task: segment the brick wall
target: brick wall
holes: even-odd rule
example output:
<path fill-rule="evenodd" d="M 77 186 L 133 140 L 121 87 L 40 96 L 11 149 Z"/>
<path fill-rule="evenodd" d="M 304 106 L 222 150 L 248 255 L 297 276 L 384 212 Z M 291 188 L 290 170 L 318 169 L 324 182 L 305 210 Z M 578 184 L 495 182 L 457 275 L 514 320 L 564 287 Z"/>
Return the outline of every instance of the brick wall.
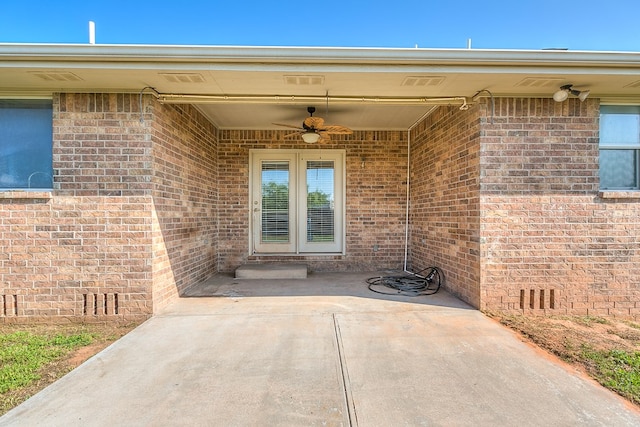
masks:
<path fill-rule="evenodd" d="M 118 94 L 60 94 L 53 99 L 53 147 L 54 189 L 52 193 L 4 192 L 0 194 L 0 322 L 41 321 L 61 321 L 68 319 L 90 321 L 144 319 L 190 285 L 216 272 L 217 218 L 215 213 L 216 199 L 216 130 L 192 107 L 161 106 L 149 96 L 143 96 L 143 116 L 138 95 Z"/>
<path fill-rule="evenodd" d="M 347 136 L 334 136 L 331 144 L 311 145 L 290 138 L 284 139 L 285 131 L 238 131 L 226 130 L 220 132 L 219 149 L 219 221 L 219 271 L 231 271 L 246 262 L 300 261 L 307 262 L 311 269 L 317 271 L 376 270 L 382 268 L 401 268 L 404 254 L 404 231 L 406 199 L 406 132 L 375 132 L 359 131 Z M 346 254 L 337 256 L 261 257 L 249 256 L 249 149 L 346 149 Z"/>
<path fill-rule="evenodd" d="M 409 259 L 411 270 L 418 271 L 430 266 L 437 266 L 443 270 L 447 289 L 475 307 L 480 306 L 480 277 L 479 236 L 480 229 L 479 182 L 480 121 L 476 107 L 463 111 L 455 107 L 440 107 L 412 129 L 410 159 L 411 183 Z"/>
<path fill-rule="evenodd" d="M 151 182 L 150 143 L 145 126 L 139 122 L 138 96 L 86 94 L 79 95 L 61 94 L 53 99 L 53 143 L 54 193 L 5 192 L 0 199 L 0 284 L 0 320 L 5 321 L 61 320 L 72 318 L 90 321 L 100 319 L 124 320 L 147 317 L 152 311 L 150 296 L 152 277 L 150 258 L 151 252 Z"/>
<path fill-rule="evenodd" d="M 640 251 L 637 237 L 640 233 L 640 205 L 631 199 L 602 197 L 598 190 L 598 100 L 589 99 L 583 103 L 574 98 L 559 104 L 549 99 L 496 99 L 494 125 L 484 110 L 481 157 L 482 213 L 482 308 L 530 314 L 582 314 L 640 318 Z"/>
<path fill-rule="evenodd" d="M 54 98 L 54 193 L 0 192 L 0 321 L 84 319 L 88 321 L 143 319 L 191 286 L 218 271 L 231 271 L 245 262 L 302 260 L 316 271 L 372 270 L 403 267 L 407 158 L 407 132 L 359 131 L 321 146 L 283 138 L 286 131 L 218 131 L 192 107 L 163 105 L 144 95 L 141 113 L 138 94 L 60 94 Z M 410 267 L 415 270 L 433 265 L 444 269 L 448 289 L 478 308 L 532 314 L 585 314 L 640 318 L 640 252 L 637 237 L 640 233 L 640 203 L 626 193 L 598 192 L 598 100 L 589 99 L 583 103 L 573 99 L 558 104 L 549 99 L 496 99 L 494 117 L 487 102 L 463 111 L 453 107 L 441 107 L 411 130 L 411 166 Z M 249 255 L 249 149 L 336 149 L 346 149 L 346 255 L 261 258 Z"/>
<path fill-rule="evenodd" d="M 161 105 L 153 102 L 152 144 L 153 221 L 153 298 L 154 310 L 161 308 L 188 288 L 206 279 L 217 271 L 217 204 L 218 198 L 217 159 L 217 129 L 193 107 L 188 105 Z"/>

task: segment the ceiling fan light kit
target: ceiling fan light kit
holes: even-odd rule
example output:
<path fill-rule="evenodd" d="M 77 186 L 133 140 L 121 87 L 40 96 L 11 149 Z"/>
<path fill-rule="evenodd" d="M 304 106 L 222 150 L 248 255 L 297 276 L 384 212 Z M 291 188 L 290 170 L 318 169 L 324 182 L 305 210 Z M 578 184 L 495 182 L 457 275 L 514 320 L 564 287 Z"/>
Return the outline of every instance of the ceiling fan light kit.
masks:
<path fill-rule="evenodd" d="M 316 143 L 320 139 L 320 135 L 314 132 L 309 131 L 309 132 L 302 133 L 301 136 L 305 143 L 310 143 L 308 144 Z"/>

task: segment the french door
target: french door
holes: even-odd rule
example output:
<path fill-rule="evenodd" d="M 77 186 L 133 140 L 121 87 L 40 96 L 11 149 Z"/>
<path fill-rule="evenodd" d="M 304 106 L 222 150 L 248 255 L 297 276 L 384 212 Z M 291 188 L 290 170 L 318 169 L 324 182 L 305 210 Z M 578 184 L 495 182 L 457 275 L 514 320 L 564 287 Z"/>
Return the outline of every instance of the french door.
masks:
<path fill-rule="evenodd" d="M 344 150 L 316 150 L 252 150 L 250 155 L 251 173 L 251 249 L 253 253 L 271 254 L 324 253 L 344 253 Z"/>

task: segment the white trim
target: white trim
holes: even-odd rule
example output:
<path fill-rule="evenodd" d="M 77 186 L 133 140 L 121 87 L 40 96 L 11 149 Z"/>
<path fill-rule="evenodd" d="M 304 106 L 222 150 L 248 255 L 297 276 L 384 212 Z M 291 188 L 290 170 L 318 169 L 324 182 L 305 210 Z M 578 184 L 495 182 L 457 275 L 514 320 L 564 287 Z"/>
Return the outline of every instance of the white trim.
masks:
<path fill-rule="evenodd" d="M 252 192 L 249 197 L 250 227 L 251 253 L 293 253 L 297 251 L 298 245 L 297 227 L 298 219 L 297 199 L 298 173 L 298 154 L 290 150 L 268 150 L 261 152 L 250 150 L 250 177 Z M 255 188 L 255 184 L 261 181 L 261 175 L 262 169 L 257 165 L 263 161 L 285 161 L 288 163 L 289 179 L 288 184 L 289 198 L 288 241 L 275 243 L 262 243 L 259 235 L 262 227 L 255 224 L 262 224 L 262 215 L 261 196 L 262 192 L 260 188 Z"/>
<path fill-rule="evenodd" d="M 330 63 L 334 61 L 357 64 L 456 64 L 460 65 L 489 64 L 504 66 L 509 64 L 518 65 L 529 64 L 537 68 L 542 65 L 581 67 L 586 65 L 615 66 L 637 66 L 640 62 L 640 52 L 604 51 L 580 51 L 496 49 L 377 48 L 355 47 L 237 46 L 103 44 L 96 45 L 82 44 L 56 44 L 0 43 L 0 57 L 7 57 L 13 60 L 28 60 L 51 61 L 70 60 L 74 62 L 97 62 L 103 65 L 106 61 L 143 62 L 157 63 L 161 58 L 168 62 L 191 63 L 195 62 L 274 63 Z"/>
<path fill-rule="evenodd" d="M 600 198 L 605 199 L 640 199 L 640 191 L 632 189 L 601 189 L 598 194 Z"/>
<path fill-rule="evenodd" d="M 250 256 L 345 256 L 346 250 L 346 150 L 341 149 L 249 149 L 249 211 L 248 215 L 249 227 L 249 241 L 248 252 Z M 291 187 L 290 197 L 295 196 L 297 200 L 294 215 L 295 226 L 293 232 L 290 232 L 292 239 L 295 239 L 295 247 L 289 252 L 259 252 L 255 250 L 257 241 L 254 213 L 256 175 L 255 161 L 266 156 L 276 158 L 295 155 L 297 164 L 292 167 L 295 181 Z M 301 241 L 307 234 L 302 232 L 303 228 L 300 224 L 304 216 L 301 212 L 303 208 L 301 201 L 303 179 L 301 177 L 302 164 L 308 155 L 313 160 L 324 158 L 338 161 L 341 171 L 336 170 L 335 185 L 341 187 L 336 190 L 336 211 L 340 210 L 340 217 L 335 219 L 342 224 L 336 223 L 336 242 L 337 246 L 334 250 L 323 252 L 310 251 L 306 252 L 302 250 L 304 245 Z"/>
<path fill-rule="evenodd" d="M 336 254 L 344 254 L 346 232 L 345 228 L 346 220 L 346 163 L 345 159 L 347 151 L 338 149 L 319 150 L 315 150 L 300 150 L 298 157 L 298 165 L 299 169 L 298 176 L 299 187 L 298 226 L 299 230 L 298 233 L 299 239 L 298 252 L 305 255 L 311 253 Z M 310 160 L 328 160 L 334 162 L 334 242 L 328 243 L 311 243 L 306 241 L 306 223 L 307 213 L 305 208 L 306 204 L 307 189 L 306 172 L 306 162 Z M 311 249 L 322 249 L 312 251 Z M 335 215 L 336 212 L 341 215 Z"/>
<path fill-rule="evenodd" d="M 640 105 L 640 96 L 617 96 L 603 96 L 599 97 L 601 107 L 602 106 L 636 106 Z"/>

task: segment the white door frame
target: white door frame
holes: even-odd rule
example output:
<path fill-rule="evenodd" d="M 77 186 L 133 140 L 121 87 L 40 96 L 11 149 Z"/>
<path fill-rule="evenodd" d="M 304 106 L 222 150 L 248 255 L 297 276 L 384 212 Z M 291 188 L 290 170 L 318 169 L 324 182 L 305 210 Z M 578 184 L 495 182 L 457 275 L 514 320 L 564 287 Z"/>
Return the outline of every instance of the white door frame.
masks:
<path fill-rule="evenodd" d="M 250 167 L 251 172 L 250 187 L 250 223 L 252 246 L 252 253 L 295 253 L 297 249 L 297 222 L 296 218 L 297 212 L 296 206 L 297 194 L 297 153 L 281 150 L 270 150 L 263 152 L 250 152 Z M 288 228 L 287 239 L 280 242 L 262 242 L 262 190 L 260 184 L 262 180 L 262 165 L 263 161 L 272 162 L 288 162 Z"/>
<path fill-rule="evenodd" d="M 249 254 L 279 255 L 316 254 L 345 254 L 345 234 L 346 214 L 345 210 L 346 164 L 346 150 L 324 150 L 320 149 L 306 150 L 296 150 L 259 149 L 250 151 L 249 156 L 250 169 L 249 196 Z M 290 241 L 278 243 L 265 243 L 261 241 L 262 207 L 262 192 L 260 184 L 261 180 L 262 164 L 263 160 L 272 161 L 281 160 L 290 162 L 289 173 L 289 231 Z M 306 207 L 307 187 L 306 183 L 307 161 L 332 161 L 334 165 L 334 198 L 333 202 L 334 210 L 334 240 L 330 242 L 319 242 L 307 241 L 307 211 Z"/>

